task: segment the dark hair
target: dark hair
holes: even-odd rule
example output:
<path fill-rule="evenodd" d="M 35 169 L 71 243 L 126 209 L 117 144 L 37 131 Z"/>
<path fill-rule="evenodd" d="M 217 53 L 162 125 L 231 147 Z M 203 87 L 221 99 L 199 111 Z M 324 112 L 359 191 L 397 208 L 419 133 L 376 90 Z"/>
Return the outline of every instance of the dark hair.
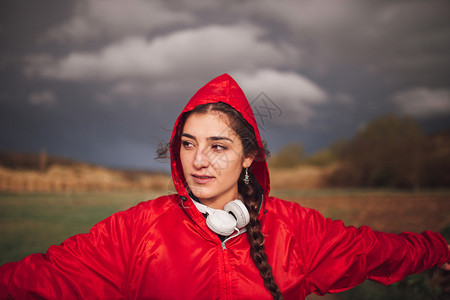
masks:
<path fill-rule="evenodd" d="M 261 231 L 261 224 L 258 219 L 262 190 L 255 176 L 249 170 L 250 184 L 243 183 L 244 173 L 243 168 L 238 181 L 238 189 L 239 193 L 244 199 L 244 203 L 249 211 L 250 217 L 250 221 L 246 228 L 249 242 L 251 247 L 250 252 L 252 258 L 263 280 L 265 286 L 276 300 L 283 298 L 278 286 L 275 281 L 272 270 L 265 252 L 264 243 L 264 237 Z M 158 158 L 167 157 L 170 146 L 177 146 L 181 135 L 184 124 L 190 115 L 194 113 L 207 113 L 213 111 L 223 113 L 229 118 L 230 126 L 240 138 L 242 143 L 245 157 L 252 155 L 257 160 L 263 159 L 269 155 L 269 153 L 264 142 L 262 148 L 258 145 L 253 127 L 245 120 L 239 112 L 226 103 L 219 102 L 217 103 L 210 103 L 197 106 L 192 110 L 184 114 L 180 120 L 180 125 L 172 141 L 173 144 L 162 146 L 157 150 Z"/>

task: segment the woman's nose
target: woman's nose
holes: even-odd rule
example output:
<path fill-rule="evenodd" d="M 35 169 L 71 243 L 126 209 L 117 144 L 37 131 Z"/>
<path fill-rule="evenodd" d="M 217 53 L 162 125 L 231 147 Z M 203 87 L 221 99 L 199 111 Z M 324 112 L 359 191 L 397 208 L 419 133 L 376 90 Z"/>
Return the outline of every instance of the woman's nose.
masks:
<path fill-rule="evenodd" d="M 195 157 L 194 158 L 194 167 L 198 169 L 206 167 L 208 167 L 210 162 L 207 154 L 204 150 L 199 149 L 196 153 Z"/>

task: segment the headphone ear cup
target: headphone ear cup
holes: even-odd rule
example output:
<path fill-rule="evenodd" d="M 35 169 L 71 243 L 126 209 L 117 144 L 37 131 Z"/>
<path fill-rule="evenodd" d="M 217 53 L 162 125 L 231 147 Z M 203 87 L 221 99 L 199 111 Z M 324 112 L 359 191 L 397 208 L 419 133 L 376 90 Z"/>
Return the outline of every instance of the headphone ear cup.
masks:
<path fill-rule="evenodd" d="M 211 230 L 217 234 L 224 236 L 229 236 L 234 232 L 237 225 L 236 219 L 231 215 L 227 212 L 223 210 L 217 210 L 208 208 L 208 216 L 206 220 L 206 224 Z"/>
<path fill-rule="evenodd" d="M 249 223 L 250 219 L 249 213 L 248 210 L 244 204 L 241 200 L 236 199 L 227 203 L 224 208 L 224 210 L 228 212 L 233 214 L 236 219 L 236 224 L 238 229 L 240 229 L 244 227 Z"/>

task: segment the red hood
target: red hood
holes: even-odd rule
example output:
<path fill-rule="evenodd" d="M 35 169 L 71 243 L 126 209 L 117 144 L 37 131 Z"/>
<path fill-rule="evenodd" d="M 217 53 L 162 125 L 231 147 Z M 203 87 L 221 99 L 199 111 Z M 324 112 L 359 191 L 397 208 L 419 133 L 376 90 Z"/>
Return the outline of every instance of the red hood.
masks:
<path fill-rule="evenodd" d="M 173 141 L 177 131 L 181 127 L 180 120 L 183 114 L 193 109 L 197 106 L 203 104 L 221 102 L 228 104 L 241 113 L 244 118 L 254 129 L 258 144 L 262 149 L 262 143 L 257 124 L 252 110 L 249 103 L 242 90 L 233 78 L 227 74 L 223 74 L 210 81 L 204 86 L 197 91 L 187 104 L 177 119 L 175 123 L 171 138 L 171 147 L 170 152 L 171 158 L 171 171 L 175 187 L 178 193 L 182 196 L 188 196 L 184 185 L 185 179 L 183 174 L 182 167 L 179 157 L 180 141 Z M 268 196 L 270 189 L 270 182 L 267 164 L 265 159 L 254 160 L 250 168 L 251 171 L 256 177 L 263 190 L 265 196 Z"/>

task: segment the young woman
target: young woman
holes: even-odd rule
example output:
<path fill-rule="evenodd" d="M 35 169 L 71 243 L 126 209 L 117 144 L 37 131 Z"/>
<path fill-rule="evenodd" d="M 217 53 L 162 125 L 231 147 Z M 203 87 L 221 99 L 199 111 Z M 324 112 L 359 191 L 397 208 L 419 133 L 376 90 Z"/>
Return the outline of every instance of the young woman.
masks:
<path fill-rule="evenodd" d="M 46 254 L 35 254 L 0 267 L 0 298 L 22 298 L 145 299 L 302 299 L 311 293 L 321 294 L 339 292 L 354 287 L 368 278 L 388 285 L 407 276 L 449 262 L 450 256 L 446 242 L 438 233 L 426 232 L 422 234 L 404 233 L 399 235 L 376 232 L 367 227 L 345 227 L 342 222 L 326 219 L 314 210 L 269 196 L 270 184 L 264 149 L 252 111 L 241 89 L 231 77 L 225 74 L 212 80 L 195 94 L 176 121 L 169 146 L 172 174 L 177 193 L 142 203 L 126 211 L 117 213 L 94 226 L 89 233 L 71 237 L 60 245 L 50 247 Z"/>

